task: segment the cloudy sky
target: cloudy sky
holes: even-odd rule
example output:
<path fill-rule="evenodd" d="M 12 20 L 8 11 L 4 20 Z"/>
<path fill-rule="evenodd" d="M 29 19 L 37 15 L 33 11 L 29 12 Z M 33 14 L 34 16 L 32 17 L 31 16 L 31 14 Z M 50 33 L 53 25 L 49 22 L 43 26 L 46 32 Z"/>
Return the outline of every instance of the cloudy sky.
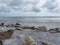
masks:
<path fill-rule="evenodd" d="M 57 16 L 58 15 L 59 17 L 60 13 L 60 0 L 0 0 L 0 16 L 48 16 L 52 15 L 53 16 Z"/>

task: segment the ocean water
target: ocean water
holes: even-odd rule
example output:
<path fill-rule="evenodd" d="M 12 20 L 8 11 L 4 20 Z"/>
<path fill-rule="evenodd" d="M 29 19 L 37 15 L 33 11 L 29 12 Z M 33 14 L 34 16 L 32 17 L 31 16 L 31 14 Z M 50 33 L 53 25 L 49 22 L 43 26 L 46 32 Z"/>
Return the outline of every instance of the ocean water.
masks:
<path fill-rule="evenodd" d="M 0 22 L 2 22 L 6 24 L 13 24 L 17 23 L 17 22 L 25 25 L 29 25 L 40 26 L 47 26 L 47 28 L 53 28 L 57 27 L 60 28 L 60 18 L 45 18 L 33 17 L 0 17 Z"/>
<path fill-rule="evenodd" d="M 5 21 L 9 22 L 14 21 L 15 22 L 19 22 L 30 23 L 34 23 L 47 22 L 51 22 L 49 23 L 54 22 L 60 22 L 60 18 L 48 18 L 44 17 L 46 18 L 36 17 L 0 17 L 0 21 L 7 22 Z"/>

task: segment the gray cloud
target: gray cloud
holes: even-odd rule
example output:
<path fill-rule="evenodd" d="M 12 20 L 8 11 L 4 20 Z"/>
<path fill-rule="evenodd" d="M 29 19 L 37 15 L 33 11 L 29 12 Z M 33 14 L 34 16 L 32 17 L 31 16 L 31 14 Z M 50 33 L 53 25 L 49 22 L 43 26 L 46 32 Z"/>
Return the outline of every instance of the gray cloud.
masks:
<path fill-rule="evenodd" d="M 24 0 L 26 1 L 22 0 L 8 0 L 10 1 L 6 0 L 0 0 L 0 3 L 5 3 L 7 6 L 7 7 L 3 7 L 6 8 L 6 9 L 1 10 L 1 7 L 0 10 L 0 11 L 5 12 L 5 11 L 2 10 L 7 10 L 13 9 L 13 10 L 17 11 L 30 12 L 39 12 L 40 9 L 36 8 L 35 5 L 37 4 L 37 0 Z M 11 11 L 7 11 L 6 12 L 10 12 Z M 8 7 L 10 8 L 7 9 L 7 8 Z M 34 7 L 35 7 L 35 8 L 34 9 Z"/>
<path fill-rule="evenodd" d="M 60 13 L 59 9 L 60 11 L 59 7 L 60 9 L 59 5 L 60 6 L 58 3 L 60 2 L 57 0 L 48 0 L 43 7 L 47 8 L 49 12 L 54 13 Z"/>
<path fill-rule="evenodd" d="M 41 12 L 42 11 L 42 9 L 44 10 L 47 9 L 49 13 L 50 12 L 50 13 L 60 13 L 60 7 L 59 7 L 60 5 L 58 5 L 58 1 L 57 0 L 46 0 L 46 2 L 42 5 L 42 7 L 39 6 L 38 4 L 40 4 L 40 3 L 38 3 L 40 0 L 0 0 L 0 5 L 2 3 L 2 4 L 6 4 L 6 6 L 3 5 L 1 6 L 0 6 L 0 12 L 6 12 L 7 13 L 7 12 Z M 41 8 L 43 8 L 41 9 Z M 38 6 L 37 6 L 38 5 Z"/>

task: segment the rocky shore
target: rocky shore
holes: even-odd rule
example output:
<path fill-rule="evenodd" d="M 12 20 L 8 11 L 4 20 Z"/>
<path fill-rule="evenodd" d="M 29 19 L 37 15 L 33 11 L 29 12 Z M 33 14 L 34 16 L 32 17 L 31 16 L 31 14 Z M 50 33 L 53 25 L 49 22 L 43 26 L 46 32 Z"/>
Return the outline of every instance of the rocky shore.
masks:
<path fill-rule="evenodd" d="M 35 27 L 35 26 L 29 26 L 28 25 L 26 26 L 26 25 L 23 25 L 19 23 L 15 23 L 15 24 L 4 24 L 4 23 L 0 23 L 0 27 L 6 28 L 5 29 L 2 29 L 2 30 L 0 29 L 1 31 L 0 31 L 0 41 L 1 42 L 0 45 L 5 45 L 5 42 L 7 40 L 8 41 L 9 39 L 13 39 L 14 35 L 19 35 L 19 36 L 16 36 L 18 38 L 18 40 L 22 37 L 23 39 L 22 40 L 24 39 L 24 43 L 23 43 L 24 45 L 56 45 L 55 43 L 51 43 L 48 41 L 44 39 L 44 40 L 40 40 L 40 44 L 38 44 L 38 42 L 31 35 L 33 35 L 33 33 L 32 34 L 22 35 L 22 36 L 20 34 L 14 34 L 15 31 L 18 31 L 18 32 L 23 34 L 23 32 L 27 29 L 29 31 L 30 30 L 31 31 L 30 33 L 32 32 L 34 32 L 34 33 L 41 33 L 41 32 L 51 33 L 53 35 L 53 34 L 60 33 L 60 28 L 51 28 L 51 29 L 47 29 L 47 27 L 46 26 L 39 26 L 39 27 Z M 25 32 L 25 33 L 28 33 L 28 32 Z M 36 36 L 39 36 L 40 34 Z M 22 45 L 21 43 L 20 45 Z M 3 31 L 3 30 L 5 30 Z M 13 35 L 14 34 L 14 35 Z M 18 41 L 19 42 L 19 41 Z M 2 43 L 3 43 L 3 44 Z M 16 44 L 15 44 L 16 45 Z M 17 44 L 18 45 L 18 44 Z"/>

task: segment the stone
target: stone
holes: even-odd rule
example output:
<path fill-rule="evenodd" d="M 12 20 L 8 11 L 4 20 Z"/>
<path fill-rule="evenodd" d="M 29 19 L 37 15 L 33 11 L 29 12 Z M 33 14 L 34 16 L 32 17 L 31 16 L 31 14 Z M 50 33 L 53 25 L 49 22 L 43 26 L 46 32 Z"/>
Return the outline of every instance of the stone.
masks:
<path fill-rule="evenodd" d="M 33 26 L 30 28 L 33 30 L 36 28 Z"/>
<path fill-rule="evenodd" d="M 20 25 L 14 25 L 14 27 L 20 27 Z"/>
<path fill-rule="evenodd" d="M 36 28 L 33 26 L 24 26 L 21 28 L 26 29 L 30 29 L 34 30 Z"/>
<path fill-rule="evenodd" d="M 16 27 L 16 30 L 20 30 L 21 32 L 22 28 Z"/>
<path fill-rule="evenodd" d="M 56 31 L 60 30 L 58 29 L 60 28 L 55 28 Z"/>
<path fill-rule="evenodd" d="M 37 44 L 34 39 L 30 36 L 26 36 L 25 39 L 26 45 L 37 45 Z"/>
<path fill-rule="evenodd" d="M 49 32 L 53 33 L 57 33 L 60 32 L 59 28 L 55 28 L 53 29 L 49 29 Z"/>
<path fill-rule="evenodd" d="M 4 26 L 4 23 L 1 23 L 0 26 Z"/>
<path fill-rule="evenodd" d="M 48 33 L 49 32 L 51 33 L 55 33 L 57 32 L 53 29 L 49 29 Z"/>
<path fill-rule="evenodd" d="M 0 41 L 0 45 L 3 45 L 2 40 Z"/>
<path fill-rule="evenodd" d="M 46 26 L 40 26 L 42 27 L 38 27 L 37 30 L 44 31 L 44 32 L 48 30 L 47 29 Z"/>
<path fill-rule="evenodd" d="M 7 27 L 14 27 L 16 25 L 12 24 L 8 24 L 8 25 L 5 26 Z"/>
<path fill-rule="evenodd" d="M 9 31 L 1 32 L 0 33 L 0 40 L 3 40 L 11 38 L 12 35 L 14 31 L 12 30 L 7 30 Z"/>
<path fill-rule="evenodd" d="M 60 32 L 60 29 L 59 28 L 55 28 L 56 32 Z"/>
<path fill-rule="evenodd" d="M 21 25 L 18 23 L 14 24 L 17 25 Z"/>
<path fill-rule="evenodd" d="M 47 43 L 41 42 L 42 45 L 49 45 Z"/>

